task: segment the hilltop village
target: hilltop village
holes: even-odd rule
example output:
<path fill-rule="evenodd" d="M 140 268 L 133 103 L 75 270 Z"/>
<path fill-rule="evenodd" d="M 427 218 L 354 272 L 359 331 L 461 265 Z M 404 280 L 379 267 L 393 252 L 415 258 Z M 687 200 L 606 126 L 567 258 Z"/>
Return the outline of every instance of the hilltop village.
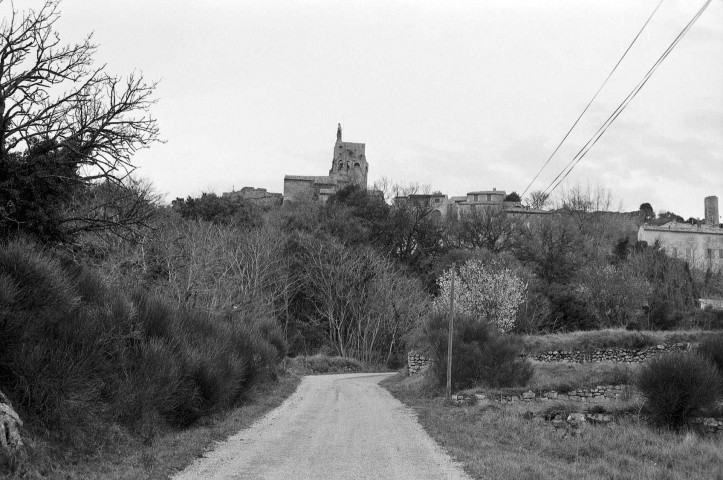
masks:
<path fill-rule="evenodd" d="M 354 184 L 367 190 L 369 166 L 365 153 L 365 143 L 343 141 L 341 124 L 338 124 L 330 169 L 327 176 L 299 175 L 284 175 L 284 194 L 268 192 L 265 188 L 245 187 L 238 191 L 223 193 L 224 197 L 239 198 L 262 207 L 275 207 L 300 201 L 315 201 L 325 205 L 329 198 L 346 186 Z M 704 201 L 705 221 L 693 224 L 674 220 L 663 224 L 649 224 L 641 222 L 636 239 L 651 244 L 658 242 L 669 256 L 683 259 L 696 268 L 723 271 L 723 229 L 720 224 L 718 201 L 717 196 L 707 196 Z M 453 216 L 458 217 L 477 209 L 503 209 L 508 215 L 521 216 L 527 219 L 561 212 L 532 208 L 525 205 L 515 196 L 508 196 L 505 190 L 486 190 L 473 191 L 461 196 L 450 196 L 441 192 L 419 193 L 394 197 L 393 205 L 412 204 L 428 209 L 432 218 L 444 219 Z"/>

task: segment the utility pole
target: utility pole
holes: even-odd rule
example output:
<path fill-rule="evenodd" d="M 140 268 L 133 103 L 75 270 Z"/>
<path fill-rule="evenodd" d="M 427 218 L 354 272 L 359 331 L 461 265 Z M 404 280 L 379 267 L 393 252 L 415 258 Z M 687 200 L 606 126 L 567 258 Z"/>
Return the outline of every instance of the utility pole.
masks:
<path fill-rule="evenodd" d="M 454 312 L 454 295 L 455 273 L 456 268 L 452 264 L 450 294 L 450 307 L 448 321 L 448 341 L 447 364 L 447 376 L 446 395 L 448 400 L 451 400 L 451 384 L 452 362 L 452 350 L 453 334 Z"/>

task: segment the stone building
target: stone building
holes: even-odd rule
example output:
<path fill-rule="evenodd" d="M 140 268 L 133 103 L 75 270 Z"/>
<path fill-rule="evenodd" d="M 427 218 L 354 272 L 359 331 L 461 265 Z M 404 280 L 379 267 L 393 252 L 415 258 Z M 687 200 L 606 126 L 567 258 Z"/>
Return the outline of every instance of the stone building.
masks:
<path fill-rule="evenodd" d="M 339 123 L 337 131 L 337 136 L 334 148 L 332 163 L 328 176 L 315 176 L 285 175 L 284 180 L 284 202 L 305 199 L 317 200 L 323 203 L 340 189 L 350 184 L 357 184 L 366 189 L 367 184 L 368 164 L 365 155 L 365 144 L 342 141 L 342 129 Z"/>
<path fill-rule="evenodd" d="M 718 213 L 718 197 L 713 196 L 705 198 L 705 224 L 697 224 L 670 222 L 660 226 L 642 225 L 638 231 L 638 240 L 652 244 L 657 241 L 670 257 L 685 259 L 690 266 L 702 270 L 710 269 L 715 272 L 723 270 L 723 230 L 720 226 L 720 219 Z"/>
<path fill-rule="evenodd" d="M 528 217 L 550 214 L 549 211 L 534 209 L 524 206 L 519 202 L 505 200 L 508 194 L 503 190 L 498 191 L 494 188 L 490 190 L 469 192 L 464 196 L 448 196 L 439 192 L 430 194 L 418 194 L 396 197 L 393 202 L 398 206 L 403 202 L 412 202 L 417 205 L 432 209 L 432 216 L 439 218 L 445 218 L 454 214 L 458 219 L 463 214 L 478 209 L 504 209 L 506 213 L 513 215 L 524 215 Z"/>

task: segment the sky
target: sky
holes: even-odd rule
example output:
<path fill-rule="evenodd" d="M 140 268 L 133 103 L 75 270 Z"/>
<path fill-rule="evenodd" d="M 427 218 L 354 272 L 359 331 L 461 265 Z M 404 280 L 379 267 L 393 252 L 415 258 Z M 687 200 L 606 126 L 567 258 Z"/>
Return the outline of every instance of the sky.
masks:
<path fill-rule="evenodd" d="M 295 1 L 65 0 L 58 29 L 63 41 L 75 42 L 91 31 L 99 47 L 95 59 L 113 73 L 142 72 L 145 78 L 159 81 L 154 109 L 164 142 L 136 154 L 137 175 L 151 181 L 167 200 L 208 192 L 220 193 L 248 186 L 283 192 L 283 175 L 326 175 L 331 165 L 337 123 L 342 123 L 344 140 L 365 143 L 370 183 L 382 177 L 403 184 L 418 183 L 454 196 L 494 188 L 522 193 L 611 70 L 660 0 L 432 1 L 406 0 L 362 1 L 299 0 Z M 657 211 L 672 211 L 686 218 L 703 216 L 704 196 L 717 195 L 723 204 L 723 0 L 715 0 L 611 127 L 567 178 L 563 188 L 587 184 L 607 187 L 624 210 L 635 210 L 646 201 Z M 579 124 L 530 190 L 544 189 L 620 103 L 705 1 L 701 0 L 664 0 L 640 38 Z"/>

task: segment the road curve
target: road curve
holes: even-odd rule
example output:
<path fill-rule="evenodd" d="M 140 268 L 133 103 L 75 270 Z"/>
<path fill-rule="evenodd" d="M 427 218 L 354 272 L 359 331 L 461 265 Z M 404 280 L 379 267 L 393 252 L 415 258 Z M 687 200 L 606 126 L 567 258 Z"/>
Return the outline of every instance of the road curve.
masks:
<path fill-rule="evenodd" d="M 220 443 L 211 451 L 173 478 L 177 480 L 222 479 L 412 479 L 418 480 L 463 479 L 469 478 L 421 428 L 412 411 L 379 386 L 378 382 L 391 374 L 342 374 L 304 377 L 296 392 L 279 407 L 248 428 Z"/>

